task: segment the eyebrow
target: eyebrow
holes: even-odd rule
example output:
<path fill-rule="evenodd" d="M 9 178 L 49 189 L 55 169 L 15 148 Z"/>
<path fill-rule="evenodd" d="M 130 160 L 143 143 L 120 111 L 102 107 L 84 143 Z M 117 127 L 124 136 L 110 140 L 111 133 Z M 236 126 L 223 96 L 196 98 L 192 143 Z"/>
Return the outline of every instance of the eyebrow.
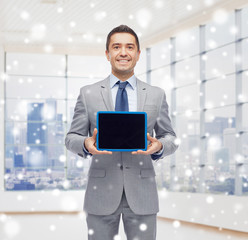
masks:
<path fill-rule="evenodd" d="M 112 46 L 119 45 L 123 44 L 121 43 L 113 43 Z M 131 43 L 127 43 L 124 45 L 130 45 L 135 46 L 135 44 Z"/>

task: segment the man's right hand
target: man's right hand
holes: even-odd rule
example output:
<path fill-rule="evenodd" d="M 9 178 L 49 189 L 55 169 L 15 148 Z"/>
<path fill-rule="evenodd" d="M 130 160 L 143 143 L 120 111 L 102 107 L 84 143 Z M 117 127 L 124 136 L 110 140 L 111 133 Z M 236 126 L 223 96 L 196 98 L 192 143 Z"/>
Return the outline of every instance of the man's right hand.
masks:
<path fill-rule="evenodd" d="M 94 131 L 92 137 L 89 137 L 85 139 L 84 144 L 85 147 L 87 151 L 91 153 L 92 155 L 101 154 L 112 154 L 112 152 L 111 151 L 107 151 L 105 150 L 101 151 L 97 150 L 96 146 L 96 142 L 97 128 L 94 128 Z"/>

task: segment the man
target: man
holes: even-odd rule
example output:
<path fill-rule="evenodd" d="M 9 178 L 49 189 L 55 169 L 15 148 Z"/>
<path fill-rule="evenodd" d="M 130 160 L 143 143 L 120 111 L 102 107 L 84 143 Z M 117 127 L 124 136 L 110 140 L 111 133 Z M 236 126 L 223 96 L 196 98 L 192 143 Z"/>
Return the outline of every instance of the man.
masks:
<path fill-rule="evenodd" d="M 176 136 L 172 128 L 168 113 L 168 107 L 164 91 L 157 87 L 153 87 L 137 79 L 134 74 L 134 69 L 140 55 L 140 47 L 138 38 L 135 32 L 127 26 L 122 25 L 113 29 L 108 35 L 106 45 L 106 56 L 112 67 L 112 73 L 105 80 L 81 88 L 75 108 L 73 120 L 65 141 L 67 149 L 83 157 L 92 154 L 92 161 L 89 171 L 84 203 L 84 209 L 87 214 L 88 240 L 112 240 L 117 238 L 120 216 L 122 216 L 125 231 L 128 240 L 156 240 L 156 214 L 159 210 L 155 176 L 152 160 L 157 160 L 174 152 L 178 148 L 174 141 Z M 147 115 L 147 139 L 150 143 L 146 151 L 139 150 L 135 152 L 120 152 L 98 151 L 96 147 L 96 112 L 101 111 L 114 111 L 114 109 L 120 111 L 145 111 Z M 157 137 L 152 137 L 154 129 Z"/>

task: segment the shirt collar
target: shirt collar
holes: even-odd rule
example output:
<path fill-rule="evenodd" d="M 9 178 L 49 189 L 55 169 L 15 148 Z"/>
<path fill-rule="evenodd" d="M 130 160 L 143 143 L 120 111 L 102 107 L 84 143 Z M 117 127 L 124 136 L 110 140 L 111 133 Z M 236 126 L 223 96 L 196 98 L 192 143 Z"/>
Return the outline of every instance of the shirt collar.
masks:
<path fill-rule="evenodd" d="M 135 75 L 133 75 L 128 79 L 126 80 L 133 90 L 136 88 L 137 81 Z M 116 76 L 111 73 L 110 76 L 110 88 L 112 89 L 118 81 L 120 81 Z"/>

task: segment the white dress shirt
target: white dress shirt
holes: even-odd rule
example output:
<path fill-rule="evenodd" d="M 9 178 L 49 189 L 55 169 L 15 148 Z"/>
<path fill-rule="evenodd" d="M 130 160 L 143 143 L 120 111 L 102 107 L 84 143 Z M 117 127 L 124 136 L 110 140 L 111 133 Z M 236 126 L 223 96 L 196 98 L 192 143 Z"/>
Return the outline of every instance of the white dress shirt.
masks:
<path fill-rule="evenodd" d="M 125 88 L 127 93 L 128 99 L 129 109 L 130 113 L 132 111 L 137 111 L 137 81 L 135 75 L 134 75 L 125 81 L 128 81 L 128 83 Z M 121 81 L 118 78 L 111 73 L 110 78 L 110 86 L 112 97 L 113 105 L 115 109 L 116 97 L 119 86 L 116 82 Z"/>

